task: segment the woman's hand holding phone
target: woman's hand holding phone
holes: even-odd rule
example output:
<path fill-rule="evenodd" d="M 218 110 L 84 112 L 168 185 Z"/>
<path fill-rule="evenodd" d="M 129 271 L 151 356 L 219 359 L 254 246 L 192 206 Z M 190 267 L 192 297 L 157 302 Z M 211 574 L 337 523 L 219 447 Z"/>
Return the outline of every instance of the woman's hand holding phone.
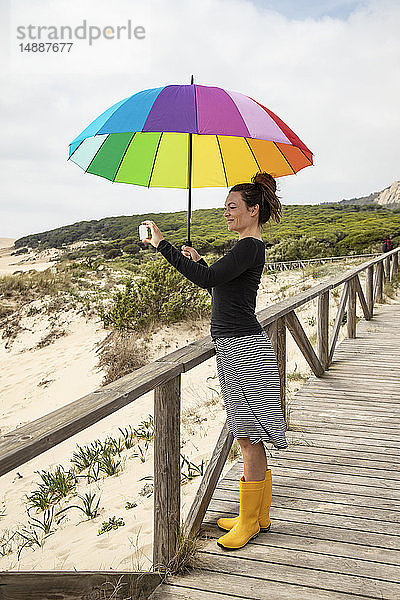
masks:
<path fill-rule="evenodd" d="M 156 249 L 160 242 L 164 237 L 155 222 L 146 220 L 141 223 L 141 225 L 147 225 L 151 230 L 152 238 L 146 238 L 140 240 L 144 242 L 151 243 Z M 185 245 L 180 248 L 182 248 L 182 252 L 186 257 L 191 259 L 197 262 L 201 257 L 199 253 L 193 248 Z"/>
<path fill-rule="evenodd" d="M 164 237 L 161 232 L 157 225 L 156 225 L 154 221 L 144 221 L 140 224 L 142 225 L 146 225 L 150 228 L 152 236 L 151 238 L 145 238 L 141 240 L 144 242 L 151 243 L 156 249 L 160 241 L 165 238 Z"/>

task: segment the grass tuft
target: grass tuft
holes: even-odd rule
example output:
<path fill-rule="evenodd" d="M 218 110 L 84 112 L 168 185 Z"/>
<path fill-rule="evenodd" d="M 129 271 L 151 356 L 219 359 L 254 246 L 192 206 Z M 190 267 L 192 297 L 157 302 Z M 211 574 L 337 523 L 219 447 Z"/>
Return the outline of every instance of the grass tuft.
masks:
<path fill-rule="evenodd" d="M 112 331 L 99 345 L 100 358 L 97 365 L 99 369 L 104 369 L 106 373 L 103 380 L 102 385 L 106 385 L 128 374 L 145 365 L 149 362 L 149 339 L 146 335 L 144 340 L 140 338 L 138 332 L 124 332 Z"/>

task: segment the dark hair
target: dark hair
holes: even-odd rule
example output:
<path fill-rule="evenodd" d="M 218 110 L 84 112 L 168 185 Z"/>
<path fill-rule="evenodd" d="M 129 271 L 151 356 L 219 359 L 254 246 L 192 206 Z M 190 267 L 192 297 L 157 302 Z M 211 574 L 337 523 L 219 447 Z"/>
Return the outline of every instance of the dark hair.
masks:
<path fill-rule="evenodd" d="M 265 224 L 270 218 L 279 224 L 282 214 L 282 207 L 279 199 L 276 193 L 276 182 L 271 174 L 264 172 L 259 172 L 253 176 L 250 183 L 235 184 L 230 190 L 230 192 L 241 192 L 242 197 L 248 207 L 259 205 L 259 213 L 258 224 Z"/>

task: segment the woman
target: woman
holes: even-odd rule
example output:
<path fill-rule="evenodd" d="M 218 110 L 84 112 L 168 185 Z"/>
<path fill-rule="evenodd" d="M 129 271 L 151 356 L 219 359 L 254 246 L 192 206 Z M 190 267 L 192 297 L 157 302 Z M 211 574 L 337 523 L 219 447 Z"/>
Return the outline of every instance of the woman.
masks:
<path fill-rule="evenodd" d="M 166 240 L 154 221 L 142 221 L 151 228 L 152 236 L 143 240 L 150 243 L 182 274 L 201 287 L 207 289 L 212 296 L 211 325 L 211 336 L 215 345 L 217 369 L 227 415 L 228 428 L 239 444 L 243 455 L 244 473 L 240 480 L 240 509 L 237 518 L 218 518 L 218 527 L 229 532 L 218 539 L 217 544 L 224 549 L 240 549 L 261 530 L 268 531 L 270 527 L 269 512 L 272 494 L 272 476 L 267 464 L 264 441 L 271 442 L 277 448 L 288 448 L 280 399 L 280 380 L 275 354 L 269 338 L 255 316 L 256 296 L 265 263 L 265 246 L 261 236 L 261 226 L 270 219 L 279 222 L 281 215 L 281 205 L 276 195 L 276 182 L 269 173 L 257 173 L 250 183 L 239 184 L 232 187 L 226 199 L 224 216 L 227 220 L 228 230 L 239 233 L 239 240 L 222 258 L 209 266 L 194 248 L 182 245 L 182 253 Z"/>

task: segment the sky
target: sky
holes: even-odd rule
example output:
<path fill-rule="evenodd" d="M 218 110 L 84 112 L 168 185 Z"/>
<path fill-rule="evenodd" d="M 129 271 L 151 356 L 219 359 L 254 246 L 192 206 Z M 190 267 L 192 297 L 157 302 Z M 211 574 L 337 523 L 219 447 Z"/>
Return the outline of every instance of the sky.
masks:
<path fill-rule="evenodd" d="M 233 90 L 255 98 L 285 121 L 314 153 L 314 165 L 294 175 L 277 178 L 279 195 L 283 204 L 313 204 L 363 196 L 382 189 L 399 179 L 398 141 L 400 133 L 400 4 L 399 0 L 360 1 L 224 0 L 104 0 L 56 0 L 0 0 L 0 77 L 1 81 L 0 110 L 1 143 L 0 237 L 20 237 L 84 220 L 123 215 L 187 210 L 187 190 L 151 188 L 115 183 L 86 173 L 68 159 L 68 144 L 96 117 L 113 104 L 141 90 L 173 84 L 188 84 L 193 73 L 196 83 Z M 89 26 L 127 25 L 127 21 L 145 30 L 144 39 L 94 40 L 76 40 L 69 54 L 22 52 L 17 29 L 29 25 L 78 27 L 85 20 Z M 205 188 L 192 191 L 192 209 L 224 206 L 227 188 Z"/>

